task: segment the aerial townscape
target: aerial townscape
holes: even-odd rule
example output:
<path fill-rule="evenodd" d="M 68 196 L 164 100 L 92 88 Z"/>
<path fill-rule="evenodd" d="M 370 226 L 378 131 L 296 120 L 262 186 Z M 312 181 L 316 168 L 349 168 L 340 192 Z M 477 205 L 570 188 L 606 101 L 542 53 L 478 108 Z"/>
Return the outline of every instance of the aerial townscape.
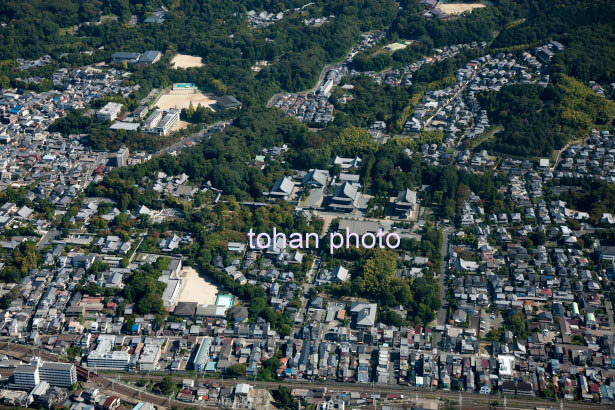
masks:
<path fill-rule="evenodd" d="M 18 407 L 43 410 L 290 409 L 483 410 L 606 410 L 615 408 L 615 4 L 612 0 L 154 0 L 2 0 L 0 12 L 0 410 Z"/>

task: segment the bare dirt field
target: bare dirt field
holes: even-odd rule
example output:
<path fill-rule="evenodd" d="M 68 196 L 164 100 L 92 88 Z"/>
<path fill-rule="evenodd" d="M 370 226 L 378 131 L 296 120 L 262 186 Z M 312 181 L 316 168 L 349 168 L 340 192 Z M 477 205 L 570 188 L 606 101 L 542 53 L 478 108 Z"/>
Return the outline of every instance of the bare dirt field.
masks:
<path fill-rule="evenodd" d="M 218 291 L 217 287 L 198 275 L 197 271 L 189 266 L 182 269 L 182 273 L 186 282 L 178 301 L 181 302 L 197 302 L 200 304 L 215 304 Z"/>
<path fill-rule="evenodd" d="M 180 109 L 189 108 L 191 101 L 193 107 L 197 108 L 198 104 L 214 110 L 214 105 L 217 101 L 212 96 L 206 95 L 199 92 L 190 94 L 188 93 L 175 93 L 172 91 L 169 93 L 161 96 L 156 104 L 161 109 L 166 110 L 174 108 Z"/>
<path fill-rule="evenodd" d="M 189 126 L 191 124 L 187 122 L 181 120 L 177 122 L 173 128 L 172 132 L 175 132 L 185 128 Z"/>
<path fill-rule="evenodd" d="M 468 11 L 472 12 L 471 11 L 475 9 L 485 7 L 485 4 L 479 3 L 442 3 L 438 5 L 438 8 L 448 15 L 458 15 Z"/>
<path fill-rule="evenodd" d="M 410 40 L 406 41 L 401 41 L 394 43 L 389 44 L 384 47 L 386 49 L 393 52 L 399 50 L 404 49 L 414 42 Z"/>
<path fill-rule="evenodd" d="M 174 68 L 185 68 L 200 67 L 204 65 L 202 62 L 202 58 L 197 56 L 193 56 L 180 54 L 176 54 L 171 61 L 171 66 Z"/>

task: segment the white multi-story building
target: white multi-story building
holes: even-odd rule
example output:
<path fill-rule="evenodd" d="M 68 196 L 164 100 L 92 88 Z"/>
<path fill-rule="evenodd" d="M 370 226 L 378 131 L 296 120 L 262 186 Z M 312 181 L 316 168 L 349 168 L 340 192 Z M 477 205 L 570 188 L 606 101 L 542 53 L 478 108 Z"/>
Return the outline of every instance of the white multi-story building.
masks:
<path fill-rule="evenodd" d="M 21 365 L 16 367 L 14 373 L 14 383 L 15 387 L 20 388 L 24 388 L 29 389 L 34 387 L 39 384 L 40 380 L 40 376 L 39 372 L 38 365 L 34 364 L 35 365 L 29 364 L 31 365 Z"/>
<path fill-rule="evenodd" d="M 147 133 L 153 133 L 156 127 L 160 121 L 163 116 L 164 112 L 164 111 L 157 109 L 151 113 L 143 123 L 143 127 Z"/>
<path fill-rule="evenodd" d="M 143 127 L 145 131 L 151 134 L 162 135 L 168 135 L 179 120 L 179 110 L 174 109 L 167 111 L 157 110 L 150 114 L 150 115 L 143 123 Z"/>
<path fill-rule="evenodd" d="M 169 134 L 174 126 L 179 121 L 180 115 L 180 110 L 172 109 L 167 112 L 157 125 L 155 129 L 155 134 L 164 136 Z"/>
<path fill-rule="evenodd" d="M 130 354 L 125 351 L 116 351 L 100 354 L 95 351 L 88 354 L 88 367 L 95 368 L 108 369 L 127 370 L 129 366 L 130 360 Z"/>
<path fill-rule="evenodd" d="M 116 119 L 122 109 L 122 104 L 118 103 L 109 102 L 102 108 L 97 112 L 97 117 L 104 120 L 112 121 Z"/>
<path fill-rule="evenodd" d="M 77 382 L 76 367 L 74 363 L 65 363 L 43 362 L 39 368 L 40 376 L 41 380 L 45 381 L 52 386 L 57 386 L 69 388 L 70 387 Z"/>
<path fill-rule="evenodd" d="M 165 136 L 169 134 L 180 118 L 180 111 L 176 109 L 172 109 L 165 112 L 165 111 L 157 109 L 144 121 L 143 127 L 147 133 Z"/>
<path fill-rule="evenodd" d="M 138 362 L 139 366 L 139 370 L 143 371 L 156 370 L 161 353 L 161 347 L 156 344 L 146 344 L 140 357 Z"/>
<path fill-rule="evenodd" d="M 111 369 L 126 370 L 129 366 L 131 355 L 126 351 L 112 351 L 113 344 L 115 339 L 114 336 L 108 337 L 101 335 L 97 346 L 95 350 L 89 353 L 87 360 L 88 367 L 92 368 Z"/>
<path fill-rule="evenodd" d="M 70 387 L 77 382 L 76 366 L 72 363 L 46 362 L 42 361 L 39 357 L 34 357 L 29 365 L 22 365 L 17 367 L 14 373 L 14 385 L 17 387 L 28 388 L 32 388 L 37 385 L 42 381 L 47 382 L 50 386 Z"/>

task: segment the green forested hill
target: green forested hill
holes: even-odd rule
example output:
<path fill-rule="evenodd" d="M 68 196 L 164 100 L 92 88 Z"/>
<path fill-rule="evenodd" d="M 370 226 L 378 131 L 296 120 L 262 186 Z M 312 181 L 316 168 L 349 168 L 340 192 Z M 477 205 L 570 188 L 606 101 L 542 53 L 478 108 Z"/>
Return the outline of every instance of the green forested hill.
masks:
<path fill-rule="evenodd" d="M 554 58 L 552 71 L 567 74 L 586 82 L 591 80 L 606 83 L 615 82 L 615 48 L 612 44 L 615 40 L 615 2 L 608 0 L 545 0 L 528 2 L 527 17 L 522 23 L 501 31 L 493 43 L 494 48 L 524 45 L 538 45 L 542 42 L 556 39 L 566 45 L 567 49 Z"/>
<path fill-rule="evenodd" d="M 303 12 L 288 12 L 283 19 L 267 27 L 255 29 L 247 28 L 245 11 L 255 9 L 275 12 L 307 4 L 307 0 L 223 0 L 215 2 L 196 0 L 34 0 L 30 1 L 7 0 L 0 2 L 0 76 L 4 84 L 23 75 L 13 69 L 15 57 L 34 58 L 49 53 L 62 65 L 81 65 L 106 59 L 115 51 L 140 51 L 155 48 L 166 53 L 162 63 L 151 66 L 129 67 L 133 74 L 131 80 L 142 85 L 142 90 L 165 87 L 174 82 L 195 82 L 201 89 L 217 94 L 234 94 L 248 107 L 261 106 L 275 93 L 282 91 L 299 91 L 311 88 L 325 64 L 342 59 L 366 30 L 385 29 L 390 41 L 400 38 L 416 40 L 411 46 L 375 61 L 368 52 L 356 58 L 361 69 L 380 69 L 391 64 L 407 64 L 443 45 L 483 40 L 492 41 L 490 51 L 529 49 L 555 39 L 565 44 L 566 49 L 554 57 L 550 67 L 554 85 L 545 90 L 516 88 L 484 98 L 492 116 L 506 128 L 489 146 L 499 151 L 521 155 L 545 155 L 552 149 L 560 147 L 572 134 L 587 128 L 589 123 L 607 125 L 611 119 L 581 113 L 579 98 L 591 107 L 600 107 L 587 99 L 594 99 L 575 79 L 584 84 L 591 80 L 605 85 L 615 81 L 615 22 L 615 2 L 608 0 L 493 0 L 488 6 L 461 17 L 444 20 L 424 18 L 424 8 L 415 0 L 317 0 Z M 368 107 L 358 101 L 348 106 L 338 123 L 366 125 L 375 118 L 387 118 L 383 109 Z M 166 62 L 175 51 L 202 57 L 205 66 L 186 70 L 172 70 Z M 429 83 L 455 68 L 455 59 L 419 71 L 414 81 Z M 142 17 L 163 5 L 168 9 L 167 20 L 162 24 L 145 24 Z M 320 27 L 312 27 L 303 23 L 306 16 L 331 16 L 336 16 Z M 409 107 L 408 100 L 419 94 L 400 95 L 395 107 Z M 256 74 L 250 68 L 259 59 L 272 63 Z M 98 22 L 103 15 L 112 17 L 99 24 L 82 25 L 75 32 L 72 27 L 84 22 Z M 134 26 L 127 24 L 131 15 L 137 15 L 139 23 Z M 43 74 L 48 76 L 58 65 L 53 65 Z M 395 122 L 403 123 L 403 118 L 394 117 Z M 515 116 L 506 116 L 509 107 Z M 93 51 L 93 56 L 87 56 L 83 51 Z M 574 100 L 575 108 L 568 107 Z"/>
<path fill-rule="evenodd" d="M 572 77 L 558 76 L 546 89 L 533 85 L 516 85 L 505 87 L 498 93 L 493 92 L 482 95 L 481 104 L 487 110 L 492 121 L 504 126 L 504 130 L 497 134 L 495 141 L 486 143 L 483 147 L 500 152 L 520 156 L 549 156 L 553 150 L 562 148 L 570 139 L 588 135 L 591 128 L 611 127 L 615 118 L 615 102 L 600 96 L 587 86 Z"/>

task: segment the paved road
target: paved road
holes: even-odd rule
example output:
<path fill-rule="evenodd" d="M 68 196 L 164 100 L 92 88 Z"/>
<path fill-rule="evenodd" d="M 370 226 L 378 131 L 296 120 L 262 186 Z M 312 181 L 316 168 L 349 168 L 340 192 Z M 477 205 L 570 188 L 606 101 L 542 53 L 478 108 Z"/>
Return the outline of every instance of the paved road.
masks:
<path fill-rule="evenodd" d="M 551 172 L 554 172 L 557 168 L 561 159 L 561 154 L 569 148 L 573 143 L 573 141 L 569 141 L 564 147 L 557 151 L 556 157 L 554 161 L 553 166 L 550 168 Z"/>
<path fill-rule="evenodd" d="M 280 96 L 287 94 L 307 95 L 315 92 L 323 85 L 326 73 L 333 67 L 341 64 L 337 63 L 333 63 L 325 66 L 321 71 L 319 78 L 315 85 L 310 89 L 294 93 L 287 92 L 277 93 L 271 97 L 268 101 L 266 105 L 267 108 L 271 108 L 276 101 L 277 101 Z"/>
<path fill-rule="evenodd" d="M 171 145 L 156 152 L 152 156 L 162 156 L 170 153 L 176 151 L 178 151 L 186 147 L 187 144 L 194 143 L 198 138 L 208 137 L 215 132 L 214 129 L 223 125 L 227 125 L 231 122 L 227 121 L 220 121 L 211 125 L 204 129 L 185 137 Z"/>
<path fill-rule="evenodd" d="M 480 321 L 482 309 L 479 309 L 479 314 L 475 315 L 470 318 L 470 324 L 469 328 L 475 330 L 477 337 L 479 336 L 480 328 Z"/>
<path fill-rule="evenodd" d="M 311 266 L 308 272 L 307 272 L 304 290 L 303 294 L 300 297 L 301 305 L 301 309 L 305 311 L 304 319 L 307 319 L 308 312 L 307 305 L 309 301 L 306 296 L 312 288 L 314 284 L 315 277 L 314 277 L 314 272 L 316 265 L 320 263 L 319 258 L 315 255 Z"/>
<path fill-rule="evenodd" d="M 437 115 L 448 105 L 464 91 L 467 86 L 475 77 L 478 73 L 478 69 L 472 74 L 471 78 L 466 81 L 460 88 L 451 98 L 447 100 L 445 104 L 441 104 L 434 114 L 424 123 L 423 128 L 425 128 L 429 126 Z"/>
<path fill-rule="evenodd" d="M 37 250 L 41 250 L 51 241 L 57 236 L 60 234 L 60 231 L 53 229 L 51 229 L 42 237 L 37 246 Z"/>
<path fill-rule="evenodd" d="M 609 322 L 610 330 L 611 334 L 615 336 L 615 324 L 613 310 L 612 304 L 610 300 L 605 301 L 605 305 Z"/>
<path fill-rule="evenodd" d="M 448 227 L 443 230 L 443 234 L 441 250 L 441 254 L 442 262 L 440 270 L 438 277 L 439 278 L 440 292 L 441 307 L 438 311 L 438 318 L 437 325 L 444 325 L 446 321 L 447 317 L 446 294 L 447 293 L 445 280 L 447 259 L 448 255 L 449 236 L 453 231 L 453 227 Z"/>

